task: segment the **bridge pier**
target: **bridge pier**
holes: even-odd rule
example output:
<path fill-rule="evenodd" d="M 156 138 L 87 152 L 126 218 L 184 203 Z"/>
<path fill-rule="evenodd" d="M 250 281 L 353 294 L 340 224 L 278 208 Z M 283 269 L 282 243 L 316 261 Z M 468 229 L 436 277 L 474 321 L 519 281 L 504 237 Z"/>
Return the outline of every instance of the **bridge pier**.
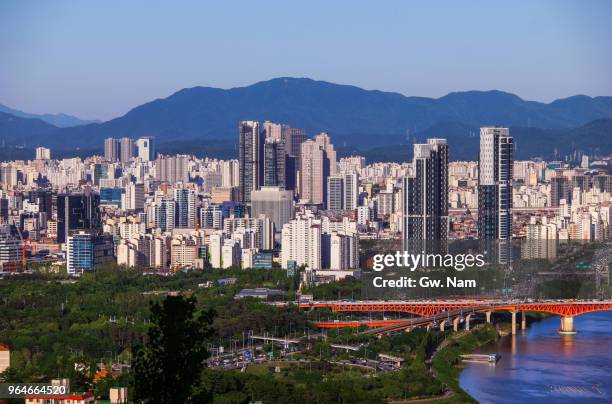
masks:
<path fill-rule="evenodd" d="M 526 330 L 526 315 L 525 311 L 522 311 L 521 314 L 521 328 L 522 330 Z"/>
<path fill-rule="evenodd" d="M 512 311 L 511 313 L 512 317 L 511 324 L 511 335 L 516 335 L 516 316 L 517 312 L 516 311 Z"/>
<path fill-rule="evenodd" d="M 487 323 L 491 323 L 491 317 L 492 311 L 486 311 L 485 313 L 486 317 L 486 321 Z"/>
<path fill-rule="evenodd" d="M 458 326 L 460 319 L 460 317 L 455 317 L 457 318 L 453 319 L 453 330 L 454 332 L 458 332 Z"/>
<path fill-rule="evenodd" d="M 448 320 L 442 320 L 440 324 L 440 331 L 442 331 L 442 333 L 445 329 L 446 321 Z"/>
<path fill-rule="evenodd" d="M 561 319 L 561 328 L 557 331 L 561 334 L 574 334 L 577 332 L 576 331 L 573 326 L 573 316 L 562 316 Z"/>
<path fill-rule="evenodd" d="M 471 314 L 470 314 L 466 316 L 465 321 L 465 328 L 466 330 L 470 330 L 470 322 Z"/>

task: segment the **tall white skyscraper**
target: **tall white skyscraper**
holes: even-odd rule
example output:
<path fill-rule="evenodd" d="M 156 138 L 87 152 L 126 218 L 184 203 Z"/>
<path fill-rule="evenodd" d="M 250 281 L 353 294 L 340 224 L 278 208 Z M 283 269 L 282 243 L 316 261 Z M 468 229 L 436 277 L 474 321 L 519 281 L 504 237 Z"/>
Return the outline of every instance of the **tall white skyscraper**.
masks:
<path fill-rule="evenodd" d="M 151 161 L 155 159 L 156 154 L 154 137 L 142 137 L 136 140 L 136 153 L 137 151 L 136 157 L 140 158 L 144 161 Z"/>
<path fill-rule="evenodd" d="M 321 228 L 320 221 L 316 220 L 312 214 L 308 213 L 291 221 L 283 226 L 282 233 L 282 242 L 281 259 L 283 268 L 288 268 L 288 261 L 295 261 L 297 266 L 305 265 L 312 270 L 321 269 Z"/>
<path fill-rule="evenodd" d="M 37 147 L 36 150 L 36 159 L 41 160 L 47 160 L 51 159 L 51 151 L 49 148 L 41 147 Z"/>
<path fill-rule="evenodd" d="M 239 164 L 237 160 L 225 160 L 220 162 L 221 186 L 226 188 L 235 187 L 239 186 Z"/>
<path fill-rule="evenodd" d="M 209 262 L 212 268 L 221 268 L 222 262 L 222 256 L 223 236 L 221 232 L 210 234 L 209 239 L 208 250 L 209 258 Z"/>

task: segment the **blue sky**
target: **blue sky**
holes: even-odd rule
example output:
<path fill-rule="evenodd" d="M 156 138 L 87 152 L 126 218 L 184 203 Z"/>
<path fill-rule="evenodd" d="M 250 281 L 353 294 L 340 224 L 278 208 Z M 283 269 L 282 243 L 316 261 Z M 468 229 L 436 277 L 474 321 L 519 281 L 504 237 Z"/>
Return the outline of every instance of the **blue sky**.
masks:
<path fill-rule="evenodd" d="M 469 1 L 215 1 L 53 1 L 3 0 L 0 4 L 0 103 L 34 113 L 69 113 L 84 118 L 109 119 L 123 114 L 133 107 L 156 98 L 165 97 L 182 88 L 200 85 L 229 88 L 281 76 L 305 77 L 412 95 L 438 97 L 452 91 L 498 89 L 515 93 L 525 99 L 547 101 L 577 94 L 612 95 L 612 2 L 607 0 Z"/>

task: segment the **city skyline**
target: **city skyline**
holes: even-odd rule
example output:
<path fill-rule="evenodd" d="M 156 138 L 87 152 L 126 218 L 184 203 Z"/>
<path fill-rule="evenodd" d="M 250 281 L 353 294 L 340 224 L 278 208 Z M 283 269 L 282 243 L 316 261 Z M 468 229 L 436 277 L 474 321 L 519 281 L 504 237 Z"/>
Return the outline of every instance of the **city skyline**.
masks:
<path fill-rule="evenodd" d="M 0 353 L 0 400 L 59 403 L 306 403 L 611 401 L 612 342 L 612 4 L 609 0 L 473 1 L 291 2 L 120 0 L 0 1 Z"/>

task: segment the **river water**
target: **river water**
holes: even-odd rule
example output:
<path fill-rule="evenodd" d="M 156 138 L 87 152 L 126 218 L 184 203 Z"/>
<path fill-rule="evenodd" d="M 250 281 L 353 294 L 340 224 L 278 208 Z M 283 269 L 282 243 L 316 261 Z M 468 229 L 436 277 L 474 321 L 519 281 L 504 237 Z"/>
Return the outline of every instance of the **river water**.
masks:
<path fill-rule="evenodd" d="M 612 312 L 596 312 L 574 317 L 574 327 L 579 333 L 569 336 L 559 335 L 556 331 L 560 326 L 559 317 L 551 317 L 528 326 L 527 330 L 518 332 L 516 336 L 503 337 L 495 343 L 481 348 L 477 353 L 491 353 L 496 352 L 502 355 L 497 365 L 474 363 L 468 363 L 460 376 L 460 386 L 481 403 L 608 403 L 612 402 Z"/>

